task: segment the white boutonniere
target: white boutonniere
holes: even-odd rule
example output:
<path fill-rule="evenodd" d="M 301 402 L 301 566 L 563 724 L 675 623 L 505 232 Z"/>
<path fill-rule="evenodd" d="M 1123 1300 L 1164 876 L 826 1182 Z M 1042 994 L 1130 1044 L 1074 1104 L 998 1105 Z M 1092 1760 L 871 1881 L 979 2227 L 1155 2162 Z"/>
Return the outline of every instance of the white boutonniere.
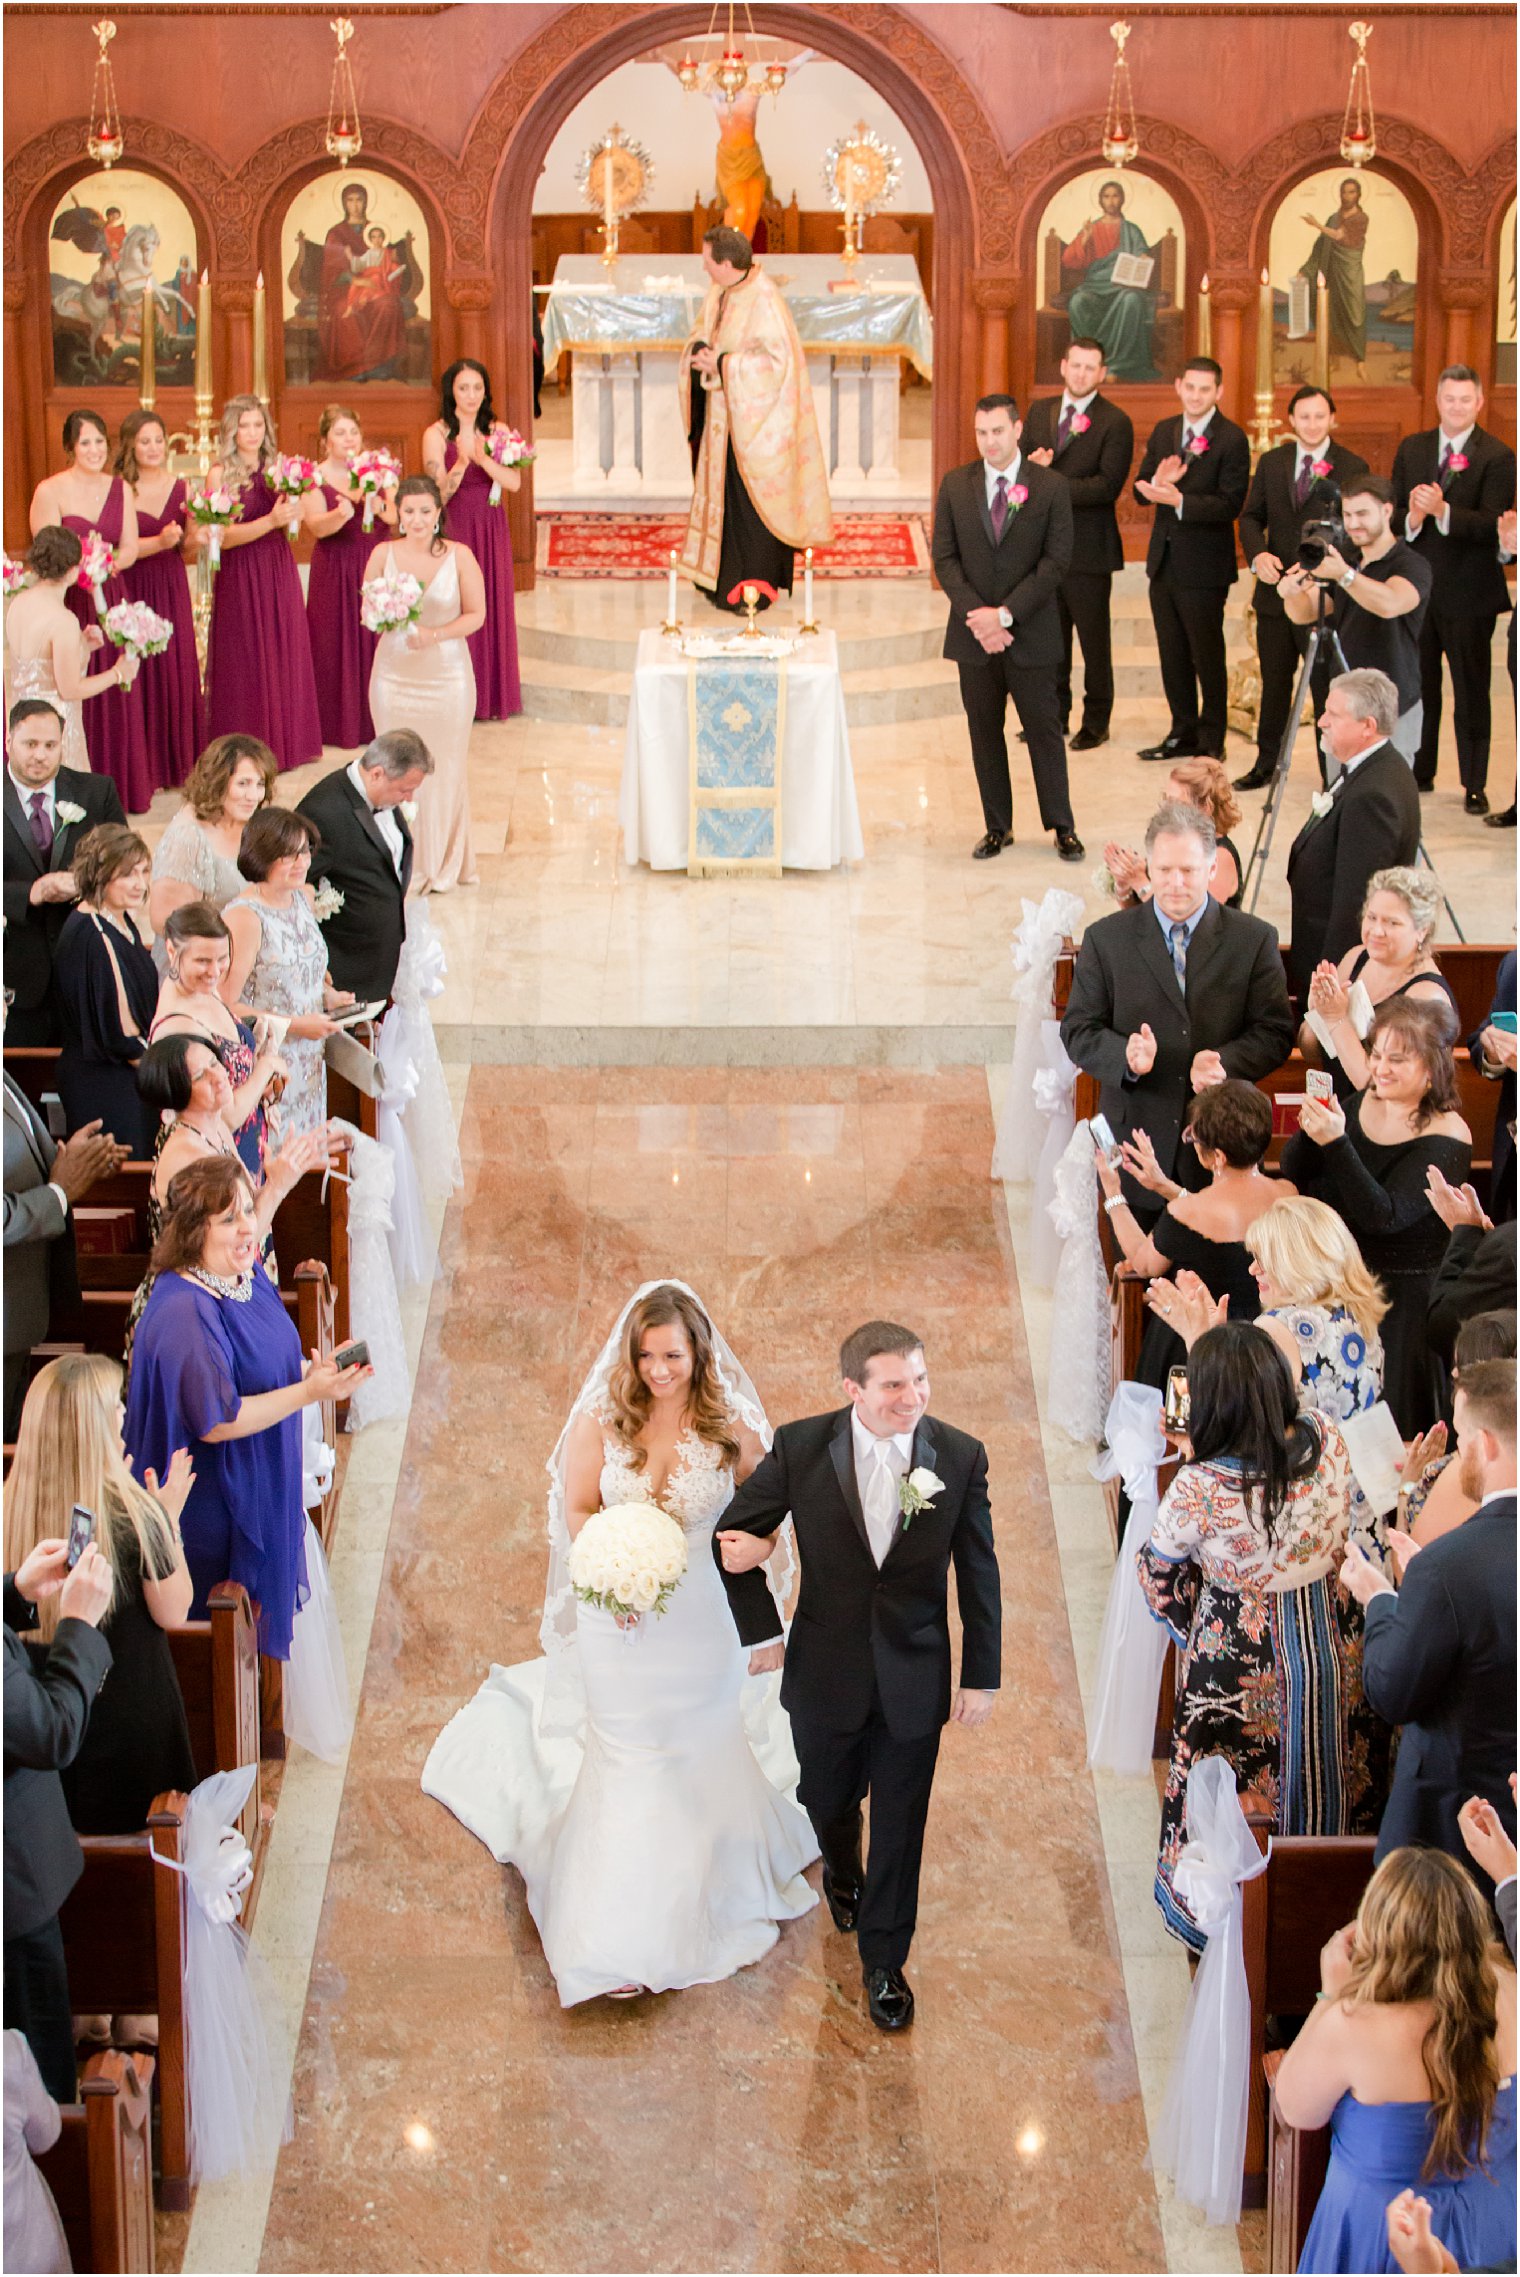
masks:
<path fill-rule="evenodd" d="M 73 802 L 60 800 L 56 802 L 55 811 L 58 822 L 66 826 L 78 824 L 86 819 L 86 813 L 83 807 Z"/>
<path fill-rule="evenodd" d="M 1333 792 L 1328 789 L 1323 789 L 1313 795 L 1311 802 L 1311 813 L 1314 819 L 1321 819 L 1329 812 L 1333 803 Z"/>
<path fill-rule="evenodd" d="M 415 825 L 418 812 L 418 803 L 413 800 L 405 800 L 400 803 L 400 812 L 406 823 L 409 830 Z"/>
<path fill-rule="evenodd" d="M 324 923 L 341 911 L 345 904 L 345 897 L 342 891 L 336 888 L 330 880 L 323 880 L 315 890 L 312 899 L 313 912 L 319 923 Z"/>
<path fill-rule="evenodd" d="M 935 1497 L 944 1490 L 944 1482 L 928 1468 L 920 1466 L 910 1472 L 899 1481 L 899 1504 L 905 1532 L 915 1515 L 931 1506 Z"/>

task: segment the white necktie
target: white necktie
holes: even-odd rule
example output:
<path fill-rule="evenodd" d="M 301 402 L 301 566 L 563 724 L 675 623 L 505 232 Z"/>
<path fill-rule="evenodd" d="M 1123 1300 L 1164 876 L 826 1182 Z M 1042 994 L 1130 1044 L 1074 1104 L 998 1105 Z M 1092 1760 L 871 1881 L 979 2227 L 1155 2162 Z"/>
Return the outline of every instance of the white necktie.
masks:
<path fill-rule="evenodd" d="M 895 1533 L 899 1509 L 898 1474 L 895 1465 L 895 1448 L 891 1438 L 877 1438 L 872 1449 L 872 1459 L 867 1465 L 862 1499 L 872 1553 L 879 1567 L 883 1561 Z"/>

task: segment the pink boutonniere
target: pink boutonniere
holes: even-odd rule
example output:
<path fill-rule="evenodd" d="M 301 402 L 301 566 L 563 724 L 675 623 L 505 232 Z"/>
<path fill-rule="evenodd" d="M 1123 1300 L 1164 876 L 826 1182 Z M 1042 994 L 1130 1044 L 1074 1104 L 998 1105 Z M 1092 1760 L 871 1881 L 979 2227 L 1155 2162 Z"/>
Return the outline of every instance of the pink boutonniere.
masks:
<path fill-rule="evenodd" d="M 1027 500 L 1029 494 L 1027 487 L 1023 483 L 1013 485 L 1009 494 L 1011 511 L 1017 512 Z"/>
<path fill-rule="evenodd" d="M 1074 434 L 1086 433 L 1091 423 L 1089 415 L 1081 412 L 1075 412 L 1070 422 L 1069 431 Z"/>
<path fill-rule="evenodd" d="M 1327 459 L 1318 459 L 1310 462 L 1310 473 L 1315 479 L 1320 480 L 1329 478 L 1332 472 L 1331 462 Z"/>
<path fill-rule="evenodd" d="M 1197 458 L 1207 452 L 1210 446 L 1207 437 L 1200 434 L 1194 434 L 1187 447 L 1188 453 Z"/>
<path fill-rule="evenodd" d="M 1447 463 L 1447 472 L 1453 474 L 1465 471 L 1469 463 L 1467 454 L 1458 452 L 1451 455 Z"/>

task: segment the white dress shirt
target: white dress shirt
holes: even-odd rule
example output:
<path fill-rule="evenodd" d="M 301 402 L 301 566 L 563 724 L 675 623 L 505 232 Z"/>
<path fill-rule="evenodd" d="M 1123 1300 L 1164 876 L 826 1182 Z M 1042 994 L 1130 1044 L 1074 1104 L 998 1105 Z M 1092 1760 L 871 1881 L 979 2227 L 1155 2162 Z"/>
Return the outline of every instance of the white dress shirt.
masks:
<path fill-rule="evenodd" d="M 41 791 L 43 804 L 41 809 L 47 816 L 50 825 L 56 834 L 56 775 L 44 785 L 36 786 L 25 783 L 15 775 L 14 770 L 8 769 L 14 790 L 21 803 L 23 812 L 29 821 L 34 811 L 31 801 Z"/>
<path fill-rule="evenodd" d="M 857 1412 L 851 1422 L 857 1484 L 871 1552 L 880 1568 L 896 1534 L 900 1516 L 899 1482 L 912 1467 L 912 1433 L 878 1437 L 862 1424 Z"/>
<path fill-rule="evenodd" d="M 1457 436 L 1448 436 L 1444 430 L 1438 429 L 1437 449 L 1438 471 L 1436 479 L 1440 480 L 1439 471 L 1441 458 L 1448 450 L 1453 455 L 1464 454 L 1475 428 L 1471 425 Z M 1442 535 L 1450 535 L 1450 505 L 1432 518 Z M 1404 532 L 1405 540 L 1412 540 L 1418 533 L 1412 526 L 1407 514 Z"/>
<path fill-rule="evenodd" d="M 1006 482 L 1010 516 L 1014 510 L 1011 493 L 1018 480 L 1022 457 L 1021 449 L 1016 448 L 1013 458 L 1007 468 L 999 470 L 984 460 L 984 473 L 986 480 L 986 494 L 989 512 L 992 508 L 997 482 L 1001 480 Z M 1014 620 L 1006 607 L 1000 606 L 998 612 L 1000 623 L 1005 630 L 1012 628 Z"/>
<path fill-rule="evenodd" d="M 1094 390 L 1079 398 L 1072 396 L 1069 390 L 1063 390 L 1061 408 L 1058 414 L 1058 425 L 1060 417 L 1070 414 L 1086 414 L 1098 391 Z"/>
<path fill-rule="evenodd" d="M 347 775 L 371 813 L 382 838 L 386 843 L 396 874 L 400 877 L 404 854 L 403 843 L 394 808 L 374 808 L 363 779 L 358 760 L 347 768 Z"/>
<path fill-rule="evenodd" d="M 1193 420 L 1184 414 L 1182 439 L 1179 448 L 1181 455 L 1187 458 L 1189 442 L 1195 437 L 1205 435 L 1216 410 L 1216 404 L 1201 419 Z M 1178 503 L 1173 510 L 1180 520 L 1183 516 L 1183 503 Z"/>

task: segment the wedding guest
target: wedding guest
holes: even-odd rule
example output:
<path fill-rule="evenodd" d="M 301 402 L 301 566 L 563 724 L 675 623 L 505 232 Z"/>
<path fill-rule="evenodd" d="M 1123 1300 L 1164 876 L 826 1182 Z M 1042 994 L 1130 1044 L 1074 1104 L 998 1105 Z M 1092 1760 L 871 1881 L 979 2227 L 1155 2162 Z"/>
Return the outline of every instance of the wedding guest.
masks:
<path fill-rule="evenodd" d="M 321 757 L 323 739 L 299 576 L 287 532 L 303 518 L 302 500 L 272 490 L 266 472 L 279 447 L 267 407 L 254 395 L 237 395 L 225 403 L 212 482 L 225 484 L 238 498 L 241 515 L 221 532 L 221 565 L 216 575 L 207 660 L 207 729 L 213 738 L 237 731 L 258 737 L 273 750 L 282 771 Z"/>
<path fill-rule="evenodd" d="M 1398 1533 L 1407 1535 L 1409 1543 L 1419 1548 L 1470 1519 L 1477 1507 L 1477 1499 L 1463 1490 L 1460 1462 L 1454 1449 L 1448 1451 L 1446 1425 L 1441 1422 L 1409 1444 L 1396 1503 Z M 1481 1313 L 1464 1322 L 1457 1336 L 1451 1375 L 1454 1390 L 1464 1371 L 1489 1360 L 1515 1360 L 1517 1352 L 1517 1312 L 1512 1308 Z M 1394 1537 L 1396 1554 L 1410 1554 Z"/>
<path fill-rule="evenodd" d="M 1215 851 L 1213 824 L 1195 807 L 1167 803 L 1153 816 L 1145 837 L 1151 899 L 1147 905 L 1117 912 L 1087 926 L 1079 950 L 1060 1036 L 1071 1059 L 1100 1082 L 1100 1108 L 1119 1141 L 1145 1130 L 1163 1176 L 1197 1184 L 1204 1174 L 1185 1155 L 1181 1135 L 1192 1095 L 1230 1077 L 1252 1082 L 1280 1066 L 1292 1050 L 1293 1024 L 1275 931 L 1263 920 L 1216 904 L 1207 888 Z M 1154 1200 L 1132 1182 L 1123 1189 L 1141 1225 L 1157 1215 Z"/>
<path fill-rule="evenodd" d="M 1241 820 L 1241 808 L 1233 793 L 1227 771 L 1221 762 L 1207 757 L 1178 761 L 1169 774 L 1163 789 L 1163 804 L 1192 805 L 1209 818 L 1215 831 L 1215 853 L 1208 877 L 1209 896 L 1223 907 L 1240 908 L 1243 897 L 1244 871 L 1239 852 L 1227 833 Z M 1144 855 L 1113 841 L 1105 846 L 1104 858 L 1115 884 L 1115 897 L 1122 908 L 1150 899 L 1151 889 Z"/>
<path fill-rule="evenodd" d="M 154 1014 L 158 993 L 157 968 L 134 915 L 146 902 L 150 856 L 145 840 L 123 825 L 104 825 L 89 833 L 76 850 L 73 869 L 80 901 L 61 931 L 54 965 L 62 1039 L 57 1083 L 70 1133 L 95 1120 L 139 1161 L 150 1155 L 155 1132 L 137 1093 L 135 1073 Z"/>
<path fill-rule="evenodd" d="M 1179 1649 L 1173 1743 L 1164 1793 L 1155 1894 L 1168 1930 L 1198 1952 L 1206 1941 L 1173 1879 L 1185 1841 L 1187 1771 L 1203 1754 L 1222 1754 L 1233 1765 L 1240 1790 L 1251 1788 L 1271 1802 L 1275 1833 L 1333 1835 L 1372 1830 L 1380 1808 L 1387 1744 L 1364 1700 L 1360 1674 L 1361 1618 L 1336 1592 L 1335 1569 L 1352 1523 L 1352 1471 L 1337 1423 L 1322 1413 L 1300 1414 L 1292 1374 L 1275 1344 L 1252 1325 L 1226 1321 L 1198 1338 L 1187 1359 L 1190 1453 L 1165 1493 L 1149 1541 L 1136 1553 L 1140 1585 L 1154 1617 L 1170 1631 Z"/>
<path fill-rule="evenodd" d="M 114 573 L 97 588 L 72 584 L 65 600 L 81 626 L 93 630 L 95 617 L 129 597 L 123 574 L 136 558 L 138 536 L 133 498 L 122 478 L 108 473 L 109 439 L 105 421 L 94 411 L 74 410 L 63 421 L 63 448 L 69 462 L 63 471 L 42 481 L 33 497 L 29 523 L 34 537 L 49 526 L 62 526 L 83 541 L 95 532 L 112 551 Z M 142 704 L 132 698 L 130 673 L 114 680 L 108 693 L 90 704 L 85 730 L 92 768 L 112 778 L 128 812 L 145 812 L 160 781 L 148 748 Z M 103 675 L 116 667 L 107 648 L 95 648 L 90 669 Z"/>
<path fill-rule="evenodd" d="M 1456 1019 L 1458 1008 L 1454 990 L 1442 972 L 1432 944 L 1441 906 L 1441 891 L 1433 871 L 1411 867 L 1395 867 L 1375 872 L 1369 880 L 1362 912 L 1360 946 L 1347 951 L 1336 966 L 1325 960 L 1311 976 L 1307 1009 L 1318 1013 L 1330 1032 L 1331 1054 L 1324 1054 L 1319 1035 L 1305 1024 L 1298 1042 L 1307 1059 L 1330 1068 L 1337 1096 L 1344 1100 L 1366 1085 L 1367 1057 L 1361 1029 L 1352 1015 L 1352 991 L 1359 983 L 1372 1009 L 1396 997 L 1444 1003 Z"/>
<path fill-rule="evenodd" d="M 54 1141 L 41 1117 L 8 1072 L 4 1076 L 4 1269 L 3 1298 L 4 1394 L 3 1437 L 12 1442 L 17 1430 L 31 1349 L 48 1337 L 52 1315 L 78 1299 L 71 1208 L 99 1178 L 119 1168 L 128 1151 L 101 1133 L 98 1124 L 88 1125 L 60 1146 Z"/>
<path fill-rule="evenodd" d="M 1278 2110 L 1289 2127 L 1332 2130 L 1328 2173 L 1297 2265 L 1302 2272 L 1358 2272 L 1388 2267 L 1388 2200 L 1401 2184 L 1425 2195 L 1431 2225 L 1463 2270 L 1502 2266 L 1513 2258 L 1516 2211 L 1515 1975 L 1493 1944 L 1489 1911 L 1466 1872 L 1436 1851 L 1402 1847 L 1385 1857 L 1366 1888 L 1354 1923 L 1336 1933 L 1321 1951 L 1321 1993 L 1280 2064 L 1274 2089 Z"/>
<path fill-rule="evenodd" d="M 422 452 L 424 470 L 437 487 L 442 505 L 450 509 L 452 534 L 478 564 L 484 587 L 485 619 L 469 639 L 476 687 L 477 717 L 488 720 L 516 716 L 522 709 L 518 662 L 512 554 L 505 499 L 521 487 L 521 471 L 500 465 L 491 455 L 490 442 L 495 421 L 489 376 L 483 365 L 467 357 L 451 364 L 442 375 L 440 417 L 425 430 Z M 494 490 L 500 503 L 490 503 Z"/>
<path fill-rule="evenodd" d="M 1326 961 L 1337 962 L 1357 944 L 1370 879 L 1383 870 L 1414 864 L 1420 840 L 1419 798 L 1403 756 L 1389 739 L 1396 723 L 1398 698 L 1392 681 L 1382 672 L 1360 670 L 1333 678 L 1319 722 L 1326 749 L 1341 769 L 1330 791 L 1318 794 L 1314 811 L 1296 836 L 1288 854 L 1287 875 L 1291 904 L 1291 938 L 1286 953 L 1290 984 L 1300 1007 L 1307 1007 L 1308 990 L 1316 969 Z"/>
<path fill-rule="evenodd" d="M 368 1001 L 390 997 L 406 932 L 405 899 L 413 877 L 415 839 L 407 811 L 433 772 L 433 758 L 420 735 L 407 728 L 394 728 L 377 737 L 347 769 L 328 774 L 308 792 L 297 809 L 321 831 L 312 859 L 312 881 L 340 896 L 341 905 L 320 919 L 333 981 Z"/>
<path fill-rule="evenodd" d="M 399 538 L 371 559 L 367 578 L 408 574 L 424 588 L 419 623 L 380 637 L 371 682 L 371 707 L 381 734 L 408 731 L 425 742 L 434 762 L 433 779 L 419 795 L 410 891 L 436 893 L 479 882 L 470 837 L 467 755 L 476 703 L 470 644 L 486 613 L 486 594 L 479 567 L 469 549 L 444 538 L 444 512 L 436 485 L 429 477 L 409 477 L 398 489 Z"/>
<path fill-rule="evenodd" d="M 140 1832 L 158 1793 L 193 1788 L 196 1774 L 185 1708 L 165 1631 L 188 1618 L 192 1590 L 178 1523 L 194 1477 L 183 1450 L 167 1463 L 162 1485 L 151 1467 L 135 1478 L 124 1460 L 120 1434 L 122 1369 L 103 1354 L 59 1356 L 40 1370 L 28 1391 L 5 1499 L 6 1569 L 18 1567 L 41 1544 L 69 1533 L 71 1509 L 80 1505 L 95 1517 L 93 1537 L 108 1570 L 110 1594 L 100 1625 L 112 1651 L 111 1676 L 95 1703 L 82 1743 L 62 1777 L 71 1823 L 79 1834 L 108 1835 Z M 48 1642 L 57 1628 L 56 1600 L 39 1607 L 38 1632 Z"/>
<path fill-rule="evenodd" d="M 164 420 L 154 411 L 140 408 L 128 414 L 121 426 L 115 469 L 131 487 L 138 528 L 137 554 L 124 579 L 128 599 L 148 605 L 174 627 L 167 649 L 141 661 L 138 686 L 150 764 L 158 787 L 176 787 L 184 782 L 205 742 L 205 719 L 189 580 L 182 552 L 188 519 L 186 482 L 170 469 Z"/>
<path fill-rule="evenodd" d="M 232 964 L 232 938 L 224 920 L 209 903 L 192 903 L 179 906 L 169 918 L 166 936 L 168 969 L 161 986 L 148 1046 L 174 1036 L 193 1036 L 217 1054 L 232 1088 L 232 1132 L 240 1159 L 256 1187 L 261 1180 L 268 1145 L 267 1104 L 277 1099 L 289 1070 L 272 1042 L 268 1022 L 249 1025 L 230 1010 L 221 993 Z"/>
<path fill-rule="evenodd" d="M 1517 1915 L 1516 1867 L 1520 1865 L 1515 1844 L 1504 1831 L 1491 1805 L 1475 1796 L 1462 1806 L 1458 1825 L 1469 1854 L 1494 1885 L 1494 1906 L 1500 1921 L 1511 1964 L 1516 1958 Z M 1511 1774 L 1512 1793 L 1516 1782 Z"/>
<path fill-rule="evenodd" d="M 375 733 L 369 705 L 368 685 L 376 641 L 360 621 L 360 598 L 366 565 L 384 530 L 364 527 L 363 498 L 351 478 L 351 462 L 363 447 L 362 427 L 356 412 L 332 403 L 325 408 L 318 424 L 321 488 L 307 495 L 304 519 L 314 538 L 306 600 L 307 628 L 324 745 L 350 749 L 368 744 Z M 378 500 L 372 512 L 382 523 L 394 523 L 394 507 Z"/>
<path fill-rule="evenodd" d="M 162 972 L 167 964 L 166 929 L 172 911 L 189 903 L 205 903 L 218 910 L 243 890 L 245 881 L 236 864 L 244 827 L 256 811 L 272 801 L 279 770 L 273 752 L 256 736 L 231 734 L 218 737 L 201 752 L 184 786 L 184 802 L 173 814 L 155 850 L 148 912 L 157 938 L 154 950 Z"/>
<path fill-rule="evenodd" d="M 58 2104 L 45 2088 L 35 2058 L 22 2031 L 11 2029 L 4 2032 L 4 2263 L 9 2270 L 44 2273 L 72 2271 L 72 2261 L 55 2200 L 34 2160 L 57 2142 L 62 2124 Z"/>
<path fill-rule="evenodd" d="M 1498 1082 L 1491 1179 L 1491 1216 L 1496 1224 L 1513 1220 L 1516 1214 L 1516 1088 L 1517 1038 L 1514 1026 L 1517 1004 L 1517 956 L 1512 948 L 1500 962 L 1489 1019 L 1470 1041 L 1471 1057 L 1487 1079 Z"/>
<path fill-rule="evenodd" d="M 169 1213 L 152 1257 L 155 1283 L 137 1330 L 123 1438 L 139 1477 L 151 1466 L 165 1474 L 177 1448 L 189 1450 L 195 1479 L 182 1513 L 181 1530 L 194 1590 L 192 1617 L 205 1619 L 209 1591 L 227 1577 L 241 1583 L 260 1607 L 259 1648 L 269 1658 L 288 1659 L 294 1618 L 307 1589 L 300 1410 L 324 1400 L 346 1398 L 372 1372 L 362 1367 L 342 1371 L 315 1356 L 303 1367 L 298 1335 L 280 1296 L 259 1266 L 252 1191 L 239 1163 L 220 1155 L 181 1170 L 169 1192 Z"/>
<path fill-rule="evenodd" d="M 1114 694 L 1110 623 L 1112 575 L 1123 568 L 1123 550 L 1114 508 L 1127 480 L 1133 456 L 1134 429 L 1127 413 L 1101 393 L 1108 372 L 1101 341 L 1081 334 L 1072 338 L 1061 361 L 1062 394 L 1032 401 L 1024 426 L 1023 447 L 1032 464 L 1050 467 L 1066 481 L 1073 513 L 1072 564 L 1058 587 L 1058 607 L 1064 653 L 1057 691 L 1062 733 L 1067 734 L 1071 714 L 1073 631 L 1080 637 L 1083 672 L 1083 723 L 1068 748 L 1081 752 L 1107 740 Z"/>
<path fill-rule="evenodd" d="M 1434 1166 L 1426 1184 L 1431 1206 L 1448 1233 L 1447 1247 L 1430 1290 L 1426 1329 L 1435 1352 L 1449 1365 L 1461 1324 L 1474 1315 L 1512 1304 L 1516 1295 L 1517 1251 L 1515 1219 L 1495 1228 L 1470 1184 L 1453 1188 Z"/>
<path fill-rule="evenodd" d="M 1166 737 L 1138 753 L 1142 760 L 1166 761 L 1197 755 L 1223 758 L 1227 725 L 1228 681 L 1223 626 L 1226 602 L 1237 574 L 1234 522 L 1246 499 L 1250 475 L 1250 447 L 1246 434 L 1219 409 L 1223 375 L 1220 365 L 1207 356 L 1192 356 L 1174 383 L 1182 411 L 1154 427 L 1133 487 L 1136 498 L 1154 508 L 1147 558 L 1150 601 L 1170 719 Z"/>
<path fill-rule="evenodd" d="M 4 826 L 3 885 L 5 983 L 13 998 L 7 1018 L 7 1041 L 14 1046 L 46 1046 L 58 1043 L 61 1030 L 52 968 L 58 941 L 78 895 L 71 860 L 84 835 L 99 824 L 125 825 L 126 818 L 113 784 L 105 777 L 63 766 L 64 736 L 57 706 L 39 697 L 17 701 L 9 715 L 3 797 Z"/>
<path fill-rule="evenodd" d="M 327 968 L 327 949 L 305 888 L 317 827 L 301 812 L 273 806 L 256 813 L 245 828 L 238 864 L 249 884 L 222 912 L 232 941 L 232 963 L 221 990 L 227 1007 L 274 1014 L 288 1022 L 280 1045 L 289 1070 L 273 1121 L 281 1139 L 326 1122 L 325 1039 L 340 1027 L 332 1014 L 354 1002 L 353 993 L 334 989 Z"/>
<path fill-rule="evenodd" d="M 1328 598 L 1326 617 L 1349 670 L 1381 670 L 1397 690 L 1397 715 L 1388 739 L 1411 765 L 1420 738 L 1421 694 L 1419 641 L 1431 587 L 1430 565 L 1393 533 L 1393 489 L 1385 478 L 1364 472 L 1347 484 L 1342 517 L 1349 545 L 1358 557 L 1353 564 L 1332 544 L 1325 545 L 1312 571 L 1295 564 L 1280 578 L 1279 591 L 1288 618 L 1305 630 L 1320 617 L 1322 598 Z M 1324 752 L 1320 752 L 1321 781 L 1326 775 Z"/>
<path fill-rule="evenodd" d="M 9 688 L 13 706 L 23 699 L 49 700 L 62 724 L 64 765 L 83 774 L 91 771 L 81 707 L 113 691 L 130 689 L 138 671 L 138 660 L 122 650 L 110 664 L 100 652 L 104 637 L 97 624 L 82 628 L 67 599 L 77 585 L 83 548 L 73 530 L 49 527 L 38 533 L 23 561 L 35 581 L 5 604 L 5 639 Z"/>
<path fill-rule="evenodd" d="M 1471 1134 L 1461 1116 L 1450 1039 L 1451 1022 L 1443 1007 L 1396 996 L 1379 1008 L 1368 1038 L 1368 1085 L 1345 1106 L 1308 1100 L 1300 1110 L 1300 1126 L 1283 1151 L 1282 1172 L 1300 1189 L 1335 1207 L 1359 1243 L 1364 1261 L 1382 1283 L 1390 1303 L 1382 1329 L 1385 1357 L 1384 1395 L 1405 1435 L 1428 1429 L 1446 1403 L 1443 1373 L 1426 1335 L 1430 1285 L 1445 1246 L 1444 1230 L 1430 1203 L 1426 1179 L 1432 1166 L 1457 1183 L 1465 1177 L 1472 1151 Z"/>

